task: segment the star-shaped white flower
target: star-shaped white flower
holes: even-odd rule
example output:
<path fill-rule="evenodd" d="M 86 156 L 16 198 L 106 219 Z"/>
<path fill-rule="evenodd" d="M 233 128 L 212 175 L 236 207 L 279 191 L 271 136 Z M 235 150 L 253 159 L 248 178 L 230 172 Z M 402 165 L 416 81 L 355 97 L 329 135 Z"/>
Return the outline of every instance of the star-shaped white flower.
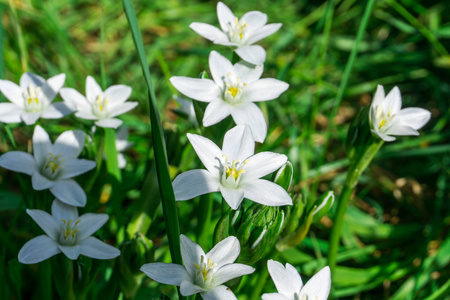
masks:
<path fill-rule="evenodd" d="M 208 24 L 193 22 L 189 27 L 202 36 L 214 43 L 232 47 L 239 57 L 248 62 L 256 65 L 263 64 L 266 58 L 266 53 L 263 47 L 256 45 L 251 45 L 276 32 L 283 25 L 279 23 L 266 25 L 267 21 L 267 15 L 258 11 L 247 12 L 239 20 L 224 3 L 218 1 L 217 8 L 217 14 L 221 29 Z"/>
<path fill-rule="evenodd" d="M 77 208 L 63 203 L 55 199 L 52 205 L 52 216 L 45 211 L 34 209 L 26 209 L 27 212 L 46 234 L 34 238 L 26 243 L 20 251 L 18 256 L 19 262 L 26 264 L 32 264 L 40 262 L 52 256 L 62 252 L 71 260 L 76 260 L 80 254 L 86 256 L 96 259 L 111 259 L 120 255 L 120 251 L 96 238 L 90 236 L 106 223 L 108 219 L 108 215 L 87 213 L 79 217 Z"/>
<path fill-rule="evenodd" d="M 386 97 L 383 86 L 379 84 L 371 105 L 369 116 L 371 131 L 380 138 L 385 141 L 394 141 L 396 138 L 391 135 L 403 136 L 404 135 L 419 135 L 418 130 L 424 126 L 430 119 L 431 115 L 429 111 L 422 108 L 416 108 L 416 107 L 401 109 L 402 103 L 401 95 L 398 87 L 394 87 Z"/>
<path fill-rule="evenodd" d="M 207 138 L 193 134 L 188 134 L 188 138 L 197 154 L 207 170 L 201 169 L 187 171 L 177 176 L 173 182 L 176 201 L 187 200 L 206 193 L 220 191 L 223 197 L 230 207 L 236 211 L 244 197 L 264 205 L 273 206 L 292 205 L 292 200 L 288 193 L 280 186 L 270 181 L 260 178 L 273 172 L 280 168 L 287 160 L 286 155 L 269 152 L 263 152 L 253 155 L 255 144 L 247 125 L 239 125 L 228 131 L 225 135 L 222 150 Z"/>
<path fill-rule="evenodd" d="M 69 107 L 73 108 L 76 112 L 75 115 L 80 118 L 90 120 L 96 120 L 95 125 L 107 128 L 118 128 L 122 123 L 122 121 L 116 118 L 114 118 L 134 108 L 139 103 L 135 102 L 126 102 L 130 95 L 132 90 L 131 87 L 124 85 L 114 85 L 108 88 L 103 92 L 101 88 L 92 76 L 88 76 L 86 80 L 86 98 L 73 88 L 63 88 L 60 92 L 61 96 Z"/>
<path fill-rule="evenodd" d="M 176 264 L 162 263 L 152 263 L 146 264 L 141 267 L 141 271 L 155 281 L 165 284 L 180 286 L 180 291 L 183 296 L 189 296 L 198 293 L 206 300 L 224 300 L 237 299 L 233 292 L 227 287 L 223 283 L 235 278 L 252 273 L 256 270 L 248 265 L 233 263 L 239 255 L 240 251 L 240 245 L 238 239 L 233 236 L 228 237 L 217 244 L 206 255 L 200 246 L 184 235 L 180 235 L 181 246 L 181 250 L 184 266 Z"/>
<path fill-rule="evenodd" d="M 81 152 L 84 146 L 84 133 L 78 130 L 64 131 L 57 139 L 53 145 L 48 135 L 43 128 L 38 125 L 35 128 L 32 140 L 33 142 L 33 155 L 20 151 L 11 151 L 0 156 L 0 166 L 10 170 L 31 175 L 33 189 L 38 190 L 50 189 L 50 192 L 58 199 L 68 204 L 76 206 L 85 206 L 86 202 L 86 194 L 76 181 L 71 178 L 84 173 L 94 168 L 97 164 L 93 161 L 77 158 Z"/>
<path fill-rule="evenodd" d="M 281 263 L 270 259 L 267 264 L 270 275 L 277 289 L 278 293 L 267 293 L 262 295 L 262 300 L 326 300 L 329 294 L 331 286 L 331 276 L 329 267 L 325 267 L 316 274 L 303 286 L 302 280 L 296 269 L 291 264 L 287 263 L 285 268 Z"/>
<path fill-rule="evenodd" d="M 65 74 L 59 74 L 45 81 L 45 79 L 32 73 L 26 72 L 21 77 L 19 86 L 12 82 L 5 80 L 0 80 L 0 90 L 11 103 L 0 103 L 0 122 L 9 123 L 18 123 L 23 121 L 28 125 L 34 124 L 39 118 L 50 119 L 57 119 L 72 112 L 64 102 L 60 102 L 52 103 L 52 102 L 64 84 L 65 80 Z"/>
<path fill-rule="evenodd" d="M 267 126 L 265 118 L 262 112 L 254 102 L 266 101 L 278 98 L 290 86 L 282 81 L 270 78 L 260 79 L 263 71 L 263 66 L 250 67 L 244 62 L 237 63 L 233 66 L 230 61 L 215 51 L 211 51 L 209 58 L 209 65 L 212 76 L 214 80 L 208 79 L 202 79 L 174 76 L 170 80 L 175 88 L 185 95 L 196 100 L 209 103 L 205 111 L 203 119 L 203 125 L 207 127 L 219 122 L 231 114 L 236 124 L 245 124 L 249 125 L 252 131 L 254 139 L 258 142 L 263 142 L 267 133 Z"/>

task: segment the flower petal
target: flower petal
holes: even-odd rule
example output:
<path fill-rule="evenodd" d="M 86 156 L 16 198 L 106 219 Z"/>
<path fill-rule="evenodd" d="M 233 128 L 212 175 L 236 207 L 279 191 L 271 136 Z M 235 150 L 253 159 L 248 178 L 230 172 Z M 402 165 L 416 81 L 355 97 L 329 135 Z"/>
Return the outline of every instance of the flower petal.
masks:
<path fill-rule="evenodd" d="M 206 256 L 203 250 L 198 244 L 194 242 L 189 238 L 182 234 L 180 236 L 180 240 L 181 252 L 184 264 L 187 271 L 193 278 L 197 270 L 194 264 L 199 265 L 201 260 L 201 256 Z"/>
<path fill-rule="evenodd" d="M 424 126 L 429 121 L 431 117 L 431 113 L 427 110 L 422 108 L 412 107 L 411 108 L 407 108 L 400 110 L 395 118 L 398 119 L 402 123 L 413 128 L 413 129 L 418 130 Z"/>
<path fill-rule="evenodd" d="M 0 103 L 0 122 L 7 123 L 20 123 L 22 120 L 20 115 L 24 112 L 21 108 L 16 105 L 12 103 Z"/>
<path fill-rule="evenodd" d="M 270 181 L 262 179 L 257 179 L 242 185 L 242 189 L 244 189 L 244 197 L 255 202 L 268 206 L 277 206 L 292 205 L 292 200 L 291 198 L 284 188 Z"/>
<path fill-rule="evenodd" d="M 80 159 L 71 159 L 73 160 L 68 160 L 62 161 L 61 165 L 62 171 L 61 176 L 60 174 L 59 179 L 66 179 L 71 178 L 84 173 L 87 172 L 92 169 L 96 167 L 96 162 L 90 160 Z"/>
<path fill-rule="evenodd" d="M 273 172 L 280 168 L 287 160 L 287 155 L 270 152 L 260 152 L 249 158 L 249 159 L 245 166 L 245 170 L 246 172 L 242 178 L 241 183 L 243 184 L 254 180 L 260 178 Z"/>
<path fill-rule="evenodd" d="M 87 100 L 91 103 L 93 103 L 96 99 L 102 92 L 102 90 L 101 88 L 93 77 L 89 76 L 87 76 L 86 83 L 86 96 Z"/>
<path fill-rule="evenodd" d="M 256 142 L 263 142 L 267 134 L 267 124 L 264 116 L 262 112 L 259 107 L 255 104 L 251 102 L 247 102 L 238 107 L 234 108 L 231 113 L 232 117 L 236 124 L 247 124 L 250 128 L 252 132 L 253 138 Z"/>
<path fill-rule="evenodd" d="M 420 135 L 418 131 L 411 127 L 407 125 L 401 124 L 400 122 L 396 122 L 396 120 L 395 119 L 392 123 L 383 133 L 389 135 L 404 136 L 413 135 L 411 136 L 416 136 Z"/>
<path fill-rule="evenodd" d="M 189 27 L 200 35 L 209 40 L 214 42 L 217 41 L 221 41 L 225 42 L 229 40 L 226 34 L 222 31 L 216 27 L 209 24 L 194 22 L 192 23 L 191 23 Z"/>
<path fill-rule="evenodd" d="M 107 221 L 109 217 L 107 214 L 102 214 L 86 213 L 79 217 L 77 221 L 78 223 L 77 227 L 79 231 L 77 235 L 79 241 L 81 241 L 89 237 L 90 236 L 103 226 Z"/>
<path fill-rule="evenodd" d="M 62 102 L 56 102 L 47 107 L 42 113 L 41 117 L 45 119 L 58 119 L 63 117 L 64 116 L 73 112 L 73 110 L 68 107 L 66 103 Z"/>
<path fill-rule="evenodd" d="M 268 260 L 267 265 L 269 273 L 276 287 L 278 292 L 286 296 L 291 296 L 295 294 L 295 293 L 299 293 L 302 288 L 303 284 L 300 275 L 294 267 L 288 263 L 285 268 L 281 263 L 273 260 Z"/>
<path fill-rule="evenodd" d="M 220 99 L 216 99 L 216 100 L 211 101 L 207 106 L 205 110 L 204 116 L 202 121 L 204 126 L 207 127 L 218 123 L 231 114 L 232 109 L 231 105 L 228 104 Z"/>
<path fill-rule="evenodd" d="M 200 195 L 219 191 L 220 184 L 218 178 L 213 176 L 209 171 L 200 169 L 187 171 L 177 176 L 173 182 L 173 186 L 176 200 L 180 201 L 192 199 Z"/>
<path fill-rule="evenodd" d="M 34 220 L 49 237 L 55 240 L 59 238 L 59 237 L 61 226 L 51 215 L 44 211 L 35 209 L 27 209 L 26 211 L 29 216 Z"/>
<path fill-rule="evenodd" d="M 42 166 L 46 161 L 49 156 L 49 153 L 52 152 L 53 148 L 48 134 L 47 133 L 41 126 L 37 125 L 35 128 L 32 139 L 33 147 L 33 152 L 34 158 L 38 167 L 42 167 Z"/>
<path fill-rule="evenodd" d="M 27 153 L 19 151 L 10 151 L 0 156 L 0 166 L 6 169 L 17 172 L 24 173 L 30 175 L 35 172 L 37 167 L 33 156 Z"/>
<path fill-rule="evenodd" d="M 244 91 L 244 95 L 242 95 L 244 101 L 252 101 L 250 102 L 265 101 L 272 100 L 277 98 L 284 92 L 289 88 L 289 84 L 279 80 L 270 78 L 263 78 L 265 79 L 260 79 L 249 84 L 247 88 Z"/>
<path fill-rule="evenodd" d="M 241 189 L 232 189 L 226 188 L 221 186 L 220 189 L 222 195 L 225 200 L 230 207 L 234 210 L 238 208 L 244 197 L 244 191 Z"/>
<path fill-rule="evenodd" d="M 46 235 L 43 235 L 36 237 L 29 241 L 23 246 L 19 252 L 18 257 L 19 262 L 25 264 L 33 264 L 38 263 L 44 260 L 61 252 L 59 248 L 57 243 L 52 239 Z"/>
<path fill-rule="evenodd" d="M 28 88 L 30 84 L 32 84 L 36 87 L 40 87 L 41 86 L 45 83 L 45 79 L 40 76 L 30 72 L 27 72 L 23 74 L 20 79 L 20 86 L 21 90 L 24 90 Z"/>
<path fill-rule="evenodd" d="M 256 66 L 245 61 L 240 61 L 234 65 L 236 76 L 239 77 L 241 82 L 249 84 L 259 79 L 263 73 L 264 67 L 261 63 L 261 65 L 256 65 Z"/>
<path fill-rule="evenodd" d="M 131 110 L 137 106 L 138 104 L 138 102 L 128 101 L 129 102 L 120 103 L 111 107 L 110 109 L 109 118 L 115 117 L 125 113 Z"/>
<path fill-rule="evenodd" d="M 194 284 L 189 280 L 185 280 L 181 282 L 180 289 L 180 293 L 184 296 L 190 296 L 197 293 L 205 291 L 206 290 Z"/>
<path fill-rule="evenodd" d="M 62 133 L 56 140 L 53 146 L 54 156 L 61 154 L 65 159 L 75 158 L 79 156 L 84 146 L 84 141 L 85 137 L 84 133 L 80 130 L 70 130 Z"/>
<path fill-rule="evenodd" d="M 183 280 L 191 281 L 191 279 L 188 273 L 184 267 L 180 265 L 176 264 L 166 263 L 149 263 L 142 266 L 140 270 L 152 279 L 160 283 L 172 285 L 180 286 Z"/>
<path fill-rule="evenodd" d="M 38 172 L 34 172 L 32 175 L 32 186 L 34 190 L 39 190 L 37 191 L 48 189 L 52 187 L 55 183 L 54 181 L 50 180 Z"/>
<path fill-rule="evenodd" d="M 111 128 L 115 129 L 119 127 L 123 122 L 124 121 L 115 118 L 111 118 L 109 119 L 103 119 L 95 122 L 95 125 L 105 128 Z"/>
<path fill-rule="evenodd" d="M 262 300 L 289 300 L 292 299 L 288 297 L 278 293 L 266 293 L 262 295 Z"/>
<path fill-rule="evenodd" d="M 200 294 L 202 295 L 203 300 L 230 300 L 237 299 L 233 292 L 227 287 L 223 285 L 219 285 L 211 288 Z"/>
<path fill-rule="evenodd" d="M 236 75 L 234 68 L 230 61 L 226 58 L 215 51 L 211 51 L 209 58 L 209 67 L 213 78 L 215 83 L 220 88 L 220 92 L 225 90 L 225 80 L 227 76 L 235 77 Z"/>
<path fill-rule="evenodd" d="M 15 105 L 22 109 L 24 108 L 24 98 L 22 93 L 22 89 L 16 84 L 10 81 L 4 80 L 0 80 L 0 90 L 6 98 L 10 101 Z"/>
<path fill-rule="evenodd" d="M 385 92 L 383 86 L 379 85 L 378 86 L 372 101 L 371 107 L 373 107 L 373 108 L 379 105 L 382 105 L 382 103 L 385 97 Z"/>
<path fill-rule="evenodd" d="M 267 15 L 261 12 L 257 11 L 251 11 L 246 13 L 242 16 L 240 20 L 245 22 L 247 24 L 246 29 L 249 33 L 254 33 L 255 30 L 258 30 L 267 23 Z"/>
<path fill-rule="evenodd" d="M 219 178 L 220 174 L 219 168 L 221 164 L 222 156 L 223 154 L 219 147 L 210 140 L 206 138 L 199 135 L 191 134 L 188 133 L 187 136 L 190 142 L 198 156 L 201 161 L 206 168 L 215 178 Z"/>
<path fill-rule="evenodd" d="M 27 125 L 31 125 L 35 124 L 37 120 L 41 117 L 42 113 L 41 112 L 38 112 L 34 113 L 23 113 L 21 114 L 21 118 L 24 122 Z"/>
<path fill-rule="evenodd" d="M 51 193 L 59 200 L 67 204 L 79 207 L 84 207 L 86 203 L 86 195 L 83 189 L 79 186 L 77 182 L 71 179 L 64 180 L 60 180 L 56 181 L 54 185 L 50 189 Z"/>
<path fill-rule="evenodd" d="M 73 88 L 63 88 L 60 90 L 60 94 L 66 104 L 70 109 L 77 110 L 83 110 L 83 111 L 87 110 L 91 111 L 91 105 L 85 97 Z"/>
<path fill-rule="evenodd" d="M 389 142 L 396 140 L 396 138 L 380 132 L 373 129 L 370 131 L 373 133 L 383 140 Z"/>
<path fill-rule="evenodd" d="M 42 91 L 43 95 L 48 103 L 52 102 L 58 93 L 59 91 L 63 86 L 65 81 L 66 75 L 63 73 L 60 74 L 52 77 L 47 80 L 42 86 Z"/>
<path fill-rule="evenodd" d="M 233 263 L 236 260 L 240 253 L 240 244 L 238 238 L 231 236 L 224 239 L 215 245 L 206 255 L 207 258 L 211 259 L 212 262 L 216 264 L 218 269 L 225 265 Z"/>
<path fill-rule="evenodd" d="M 257 65 L 263 64 L 265 62 L 266 56 L 266 52 L 263 47 L 262 47 L 258 45 L 252 45 L 248 46 L 238 47 L 235 51 L 241 59 L 250 63 Z"/>
<path fill-rule="evenodd" d="M 328 266 L 327 266 L 322 269 L 309 280 L 305 285 L 301 291 L 300 299 L 302 299 L 303 295 L 307 295 L 309 299 L 326 300 L 329 294 L 331 286 L 331 277 L 330 270 Z"/>
<path fill-rule="evenodd" d="M 227 156 L 230 161 L 238 160 L 239 162 L 243 162 L 245 159 L 254 154 L 255 145 L 255 141 L 253 139 L 252 133 L 250 129 L 247 125 L 239 125 L 226 132 L 223 143 L 223 147 L 222 152 Z"/>
<path fill-rule="evenodd" d="M 80 242 L 80 254 L 91 258 L 98 259 L 111 259 L 116 257 L 120 255 L 120 250 L 94 237 L 90 237 Z"/>
<path fill-rule="evenodd" d="M 280 29 L 282 25 L 281 23 L 272 23 L 274 24 L 269 24 L 257 29 L 257 30 L 252 31 L 250 36 L 249 32 L 249 37 L 246 41 L 247 44 L 252 44 L 270 35 L 271 35 Z"/>
<path fill-rule="evenodd" d="M 223 3 L 219 1 L 217 5 L 217 14 L 220 25 L 223 32 L 228 32 L 230 24 L 234 24 L 235 17 L 231 10 Z"/>
<path fill-rule="evenodd" d="M 386 115 L 387 114 L 390 109 L 391 114 L 395 114 L 399 112 L 401 108 L 402 104 L 401 96 L 399 88 L 396 85 L 388 94 L 384 99 L 383 102 L 383 109 Z"/>
<path fill-rule="evenodd" d="M 132 92 L 132 88 L 128 86 L 124 85 L 113 85 L 106 89 L 104 93 L 106 98 L 107 96 L 108 98 L 109 104 L 114 105 L 122 103 L 126 101 L 130 96 Z"/>
<path fill-rule="evenodd" d="M 70 246 L 58 245 L 58 247 L 68 258 L 72 260 L 76 260 L 79 257 L 81 250 L 79 245 Z"/>
<path fill-rule="evenodd" d="M 65 220 L 67 221 L 71 219 L 74 220 L 78 219 L 78 209 L 75 207 L 62 202 L 56 199 L 55 199 L 52 204 L 51 210 L 53 218 L 58 221 Z"/>
<path fill-rule="evenodd" d="M 223 266 L 214 273 L 214 284 L 219 285 L 228 281 L 235 278 L 252 273 L 256 270 L 252 267 L 244 264 L 239 264 L 235 263 L 237 264 L 228 264 Z"/>
<path fill-rule="evenodd" d="M 203 102 L 209 102 L 214 99 L 218 97 L 220 93 L 220 89 L 213 80 L 207 79 L 192 78 L 180 76 L 174 76 L 170 78 L 170 81 L 175 88 L 180 92 L 186 96 L 193 99 Z"/>

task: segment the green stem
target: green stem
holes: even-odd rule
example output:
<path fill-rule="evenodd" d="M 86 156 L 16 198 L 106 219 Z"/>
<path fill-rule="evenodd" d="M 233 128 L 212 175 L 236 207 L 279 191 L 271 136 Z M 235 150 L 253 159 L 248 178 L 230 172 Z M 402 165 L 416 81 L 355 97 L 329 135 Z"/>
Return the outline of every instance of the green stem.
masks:
<path fill-rule="evenodd" d="M 63 293 L 63 298 L 69 300 L 75 300 L 76 298 L 73 290 L 74 272 L 74 262 L 71 260 L 69 260 L 68 272 L 67 275 Z"/>
<path fill-rule="evenodd" d="M 17 13 L 16 8 L 12 0 L 9 0 L 9 4 L 11 11 L 12 15 L 13 25 L 14 26 L 16 31 L 19 48 L 21 60 L 22 68 L 24 72 L 28 71 L 28 61 L 25 42 L 23 35 L 22 29 L 20 25 L 19 20 Z"/>
<path fill-rule="evenodd" d="M 213 204 L 212 194 L 208 194 L 200 196 L 199 204 L 198 227 L 198 239 L 197 237 L 198 244 L 202 246 L 202 248 L 212 248 L 208 240 L 208 236 L 210 232 L 211 223 L 211 219 Z"/>

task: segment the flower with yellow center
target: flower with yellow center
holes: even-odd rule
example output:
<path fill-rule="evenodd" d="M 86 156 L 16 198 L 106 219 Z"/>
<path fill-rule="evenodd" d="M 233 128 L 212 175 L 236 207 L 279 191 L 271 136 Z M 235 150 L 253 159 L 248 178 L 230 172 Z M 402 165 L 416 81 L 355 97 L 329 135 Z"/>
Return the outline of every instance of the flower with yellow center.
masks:
<path fill-rule="evenodd" d="M 12 82 L 5 80 L 0 80 L 0 90 L 11 103 L 0 103 L 0 122 L 9 123 L 17 123 L 23 121 L 28 125 L 34 124 L 39 118 L 50 119 L 57 119 L 72 112 L 63 102 L 52 103 L 54 99 L 64 84 L 65 80 L 65 74 L 60 74 L 46 80 L 38 75 L 32 73 L 26 72 L 21 77 L 19 86 Z"/>
<path fill-rule="evenodd" d="M 63 252 L 70 260 L 76 260 L 80 254 L 82 255 L 97 259 L 111 259 L 116 257 L 121 254 L 119 250 L 91 236 L 95 232 L 107 222 L 109 216 L 105 214 L 94 214 L 90 213 L 79 216 L 77 208 L 63 203 L 55 199 L 52 205 L 52 214 L 51 215 L 44 211 L 32 209 L 27 209 L 27 212 L 33 219 L 43 230 L 45 234 L 32 239 L 25 244 L 20 251 L 18 256 L 19 262 L 26 264 L 32 264 L 37 263 L 61 252 Z"/>
<path fill-rule="evenodd" d="M 180 235 L 181 250 L 184 266 L 166 263 L 152 263 L 146 264 L 141 267 L 141 271 L 155 281 L 165 284 L 180 286 L 180 291 L 183 296 L 190 296 L 199 292 L 203 299 L 213 299 L 222 300 L 237 299 L 233 292 L 223 284 L 232 279 L 252 273 L 256 270 L 248 265 L 233 263 L 240 254 L 240 245 L 238 239 L 233 236 L 228 237 L 217 244 L 206 254 L 200 246 L 184 235 Z"/>
<path fill-rule="evenodd" d="M 392 135 L 419 135 L 418 130 L 424 126 L 429 120 L 431 116 L 430 112 L 421 108 L 409 108 L 401 109 L 402 103 L 400 91 L 398 87 L 394 87 L 386 97 L 383 86 L 379 85 L 371 105 L 369 117 L 372 133 L 385 141 L 394 141 L 396 138 Z"/>
<path fill-rule="evenodd" d="M 280 186 L 270 181 L 261 178 L 279 169 L 288 160 L 285 155 L 269 152 L 262 152 L 254 155 L 255 143 L 248 125 L 238 125 L 225 134 L 222 150 L 211 141 L 201 136 L 193 134 L 188 134 L 188 138 L 193 147 L 206 169 L 191 170 L 178 175 L 173 182 L 176 201 L 188 200 L 203 194 L 220 191 L 224 199 L 232 209 L 236 210 L 244 198 L 257 202 L 264 205 L 273 206 L 292 205 L 292 200 L 287 192 Z"/>

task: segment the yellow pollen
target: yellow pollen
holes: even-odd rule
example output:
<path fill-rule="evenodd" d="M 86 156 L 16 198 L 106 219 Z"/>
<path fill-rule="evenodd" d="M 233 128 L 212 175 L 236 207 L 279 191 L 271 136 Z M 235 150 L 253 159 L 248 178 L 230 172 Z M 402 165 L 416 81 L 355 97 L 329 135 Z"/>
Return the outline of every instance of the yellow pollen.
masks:
<path fill-rule="evenodd" d="M 232 88 L 227 88 L 229 89 L 225 92 L 229 94 L 234 98 L 235 98 L 239 91 L 239 88 L 235 87 L 230 87 Z"/>
<path fill-rule="evenodd" d="M 380 129 L 386 124 L 386 120 L 383 119 L 380 123 L 379 128 Z"/>

